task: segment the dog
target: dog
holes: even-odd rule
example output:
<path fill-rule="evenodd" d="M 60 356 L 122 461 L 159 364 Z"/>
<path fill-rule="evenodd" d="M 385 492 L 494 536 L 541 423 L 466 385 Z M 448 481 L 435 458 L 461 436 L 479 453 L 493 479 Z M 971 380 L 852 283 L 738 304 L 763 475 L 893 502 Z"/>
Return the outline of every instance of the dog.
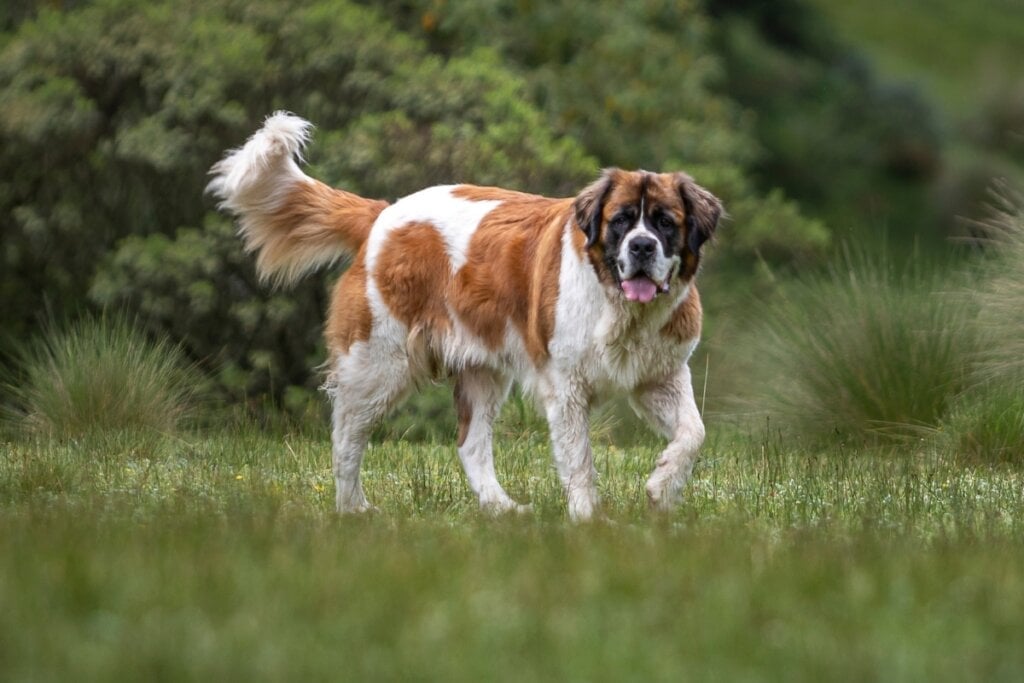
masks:
<path fill-rule="evenodd" d="M 688 362 L 701 332 L 702 309 L 695 281 L 703 245 L 713 235 L 724 210 L 720 201 L 686 174 L 606 169 L 574 198 L 549 198 L 505 189 L 464 184 L 429 187 L 391 203 L 333 188 L 308 176 L 299 165 L 313 125 L 294 115 L 278 111 L 240 148 L 230 151 L 212 167 L 208 189 L 235 218 L 246 250 L 255 253 L 259 276 L 284 286 L 347 255 L 352 262 L 334 287 L 325 327 L 328 376 L 325 386 L 332 402 L 332 450 L 338 512 L 371 510 L 361 484 L 360 467 L 371 427 L 416 385 L 440 372 L 454 377 L 458 452 L 469 484 L 483 508 L 494 511 L 522 510 L 498 483 L 493 462 L 492 424 L 514 380 L 538 399 L 547 417 L 556 469 L 565 490 L 571 520 L 588 520 L 598 511 L 599 499 L 588 431 L 590 405 L 613 391 L 625 392 L 637 413 L 669 440 L 645 486 L 652 507 L 670 510 L 680 498 L 704 438 L 704 425 L 694 399 Z"/>

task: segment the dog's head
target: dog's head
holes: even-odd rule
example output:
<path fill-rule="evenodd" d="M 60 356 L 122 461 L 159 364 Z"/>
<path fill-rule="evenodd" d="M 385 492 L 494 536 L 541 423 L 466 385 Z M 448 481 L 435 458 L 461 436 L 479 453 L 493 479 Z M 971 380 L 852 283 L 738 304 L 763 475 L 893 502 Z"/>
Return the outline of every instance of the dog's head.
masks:
<path fill-rule="evenodd" d="M 600 178 L 582 191 L 574 202 L 575 220 L 586 237 L 586 246 L 601 279 L 614 285 L 627 300 L 647 304 L 660 294 L 670 292 L 675 281 L 686 282 L 694 276 L 699 264 L 701 246 L 712 236 L 722 212 L 721 202 L 712 194 L 698 185 L 686 173 L 658 174 L 641 171 L 629 172 L 613 168 L 605 170 Z"/>

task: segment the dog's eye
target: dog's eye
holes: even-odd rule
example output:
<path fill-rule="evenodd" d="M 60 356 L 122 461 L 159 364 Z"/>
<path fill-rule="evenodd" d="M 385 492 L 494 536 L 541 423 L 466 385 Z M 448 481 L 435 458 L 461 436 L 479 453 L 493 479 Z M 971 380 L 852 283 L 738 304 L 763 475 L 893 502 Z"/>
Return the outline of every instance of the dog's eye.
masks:
<path fill-rule="evenodd" d="M 656 225 L 659 229 L 668 230 L 673 230 L 676 226 L 675 221 L 671 217 L 666 214 L 661 214 L 655 218 Z"/>
<path fill-rule="evenodd" d="M 612 219 L 610 223 L 610 227 L 614 229 L 621 229 L 627 227 L 630 220 L 628 216 L 620 214 L 616 216 Z"/>

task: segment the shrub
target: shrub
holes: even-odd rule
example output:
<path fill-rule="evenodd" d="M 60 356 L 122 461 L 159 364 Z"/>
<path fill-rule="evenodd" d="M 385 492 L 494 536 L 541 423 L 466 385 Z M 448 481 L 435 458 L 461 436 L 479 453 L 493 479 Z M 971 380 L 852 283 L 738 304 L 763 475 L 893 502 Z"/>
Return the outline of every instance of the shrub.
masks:
<path fill-rule="evenodd" d="M 62 329 L 52 328 L 16 349 L 15 361 L 19 376 L 8 388 L 15 407 L 10 413 L 14 422 L 29 430 L 62 438 L 79 436 L 100 431 L 127 429 L 172 431 L 187 414 L 194 398 L 198 379 L 193 369 L 184 363 L 180 349 L 164 339 L 148 340 L 125 317 L 103 317 L 83 319 Z"/>
<path fill-rule="evenodd" d="M 0 316 L 6 332 L 21 337 L 37 327 L 37 311 L 47 308 L 60 317 L 88 305 L 134 312 L 149 333 L 180 340 L 190 358 L 212 374 L 225 397 L 258 401 L 269 394 L 279 406 L 318 382 L 308 369 L 323 358 L 317 347 L 326 293 L 324 276 L 312 278 L 288 295 L 260 288 L 228 220 L 216 217 L 202 195 L 208 168 L 230 147 L 241 144 L 275 108 L 296 111 L 319 126 L 310 154 L 315 176 L 362 194 L 392 198 L 434 183 L 470 181 L 559 194 L 573 192 L 593 177 L 599 166 L 576 141 L 557 135 L 528 96 L 525 81 L 484 48 L 447 60 L 431 54 L 423 42 L 398 31 L 384 13 L 346 0 L 226 0 L 211 2 L 96 0 L 63 12 L 43 11 L 0 40 L 0 235 Z"/>
<path fill-rule="evenodd" d="M 950 402 L 967 384 L 974 341 L 971 308 L 966 300 L 952 295 L 947 273 L 896 272 L 883 261 L 846 257 L 824 281 L 798 282 L 784 291 L 781 303 L 768 313 L 754 357 L 764 361 L 769 379 L 764 406 L 799 426 L 805 433 L 818 436 L 836 434 L 859 437 L 908 435 L 938 424 Z"/>

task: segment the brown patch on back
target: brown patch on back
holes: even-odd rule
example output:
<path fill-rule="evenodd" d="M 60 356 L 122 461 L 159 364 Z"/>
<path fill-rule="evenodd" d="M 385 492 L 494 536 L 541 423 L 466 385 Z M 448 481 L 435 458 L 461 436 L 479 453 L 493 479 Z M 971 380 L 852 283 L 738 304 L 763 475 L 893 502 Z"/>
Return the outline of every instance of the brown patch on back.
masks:
<path fill-rule="evenodd" d="M 542 200 L 551 201 L 546 198 L 536 195 L 496 187 L 469 185 L 463 185 L 455 186 L 451 191 L 452 197 L 473 201 L 488 201 L 495 200 L 505 202 L 518 202 Z"/>
<path fill-rule="evenodd" d="M 325 331 L 326 344 L 331 354 L 347 353 L 355 342 L 369 340 L 372 324 L 372 315 L 366 295 L 366 286 L 365 249 L 361 249 L 350 267 L 341 277 L 335 285 Z"/>
<path fill-rule="evenodd" d="M 492 350 L 502 347 L 507 326 L 511 322 L 525 341 L 527 351 L 535 363 L 541 364 L 547 357 L 547 346 L 554 329 L 554 318 L 557 299 L 563 228 L 570 214 L 572 199 L 556 200 L 487 188 L 462 187 L 463 196 L 471 192 L 478 198 L 498 199 L 504 194 L 503 203 L 485 216 L 470 241 L 465 265 L 458 271 L 453 282 L 451 304 L 462 323 Z"/>
<path fill-rule="evenodd" d="M 661 333 L 679 342 L 684 342 L 700 337 L 702 322 L 702 310 L 699 292 L 695 285 L 691 285 L 688 295 L 673 312 L 672 316 L 666 325 L 662 328 Z"/>
<path fill-rule="evenodd" d="M 374 279 L 384 301 L 394 316 L 411 330 L 418 329 L 433 334 L 449 330 L 451 324 L 445 306 L 445 300 L 451 277 L 451 269 L 443 238 L 433 224 L 424 222 L 409 224 L 395 229 L 383 244 L 375 265 Z"/>

